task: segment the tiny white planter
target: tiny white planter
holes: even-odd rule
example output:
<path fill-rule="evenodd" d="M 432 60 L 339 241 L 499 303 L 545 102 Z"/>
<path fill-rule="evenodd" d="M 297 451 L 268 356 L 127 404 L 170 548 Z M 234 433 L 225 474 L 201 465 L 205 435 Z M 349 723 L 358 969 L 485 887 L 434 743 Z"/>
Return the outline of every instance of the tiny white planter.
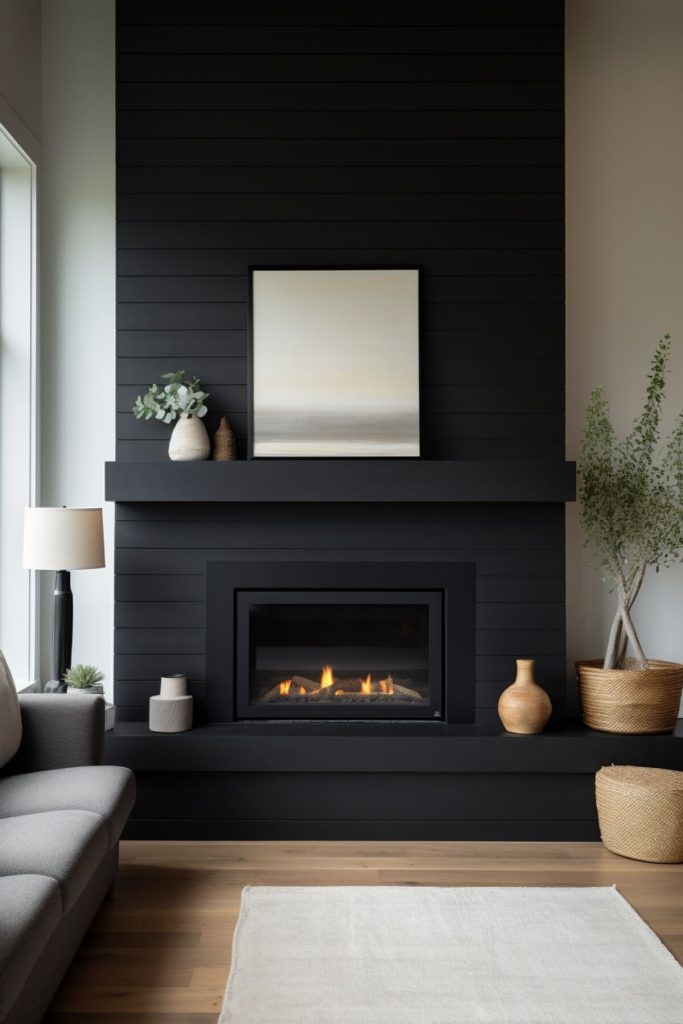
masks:
<path fill-rule="evenodd" d="M 73 696 L 84 696 L 103 695 L 104 691 L 102 684 L 96 684 L 86 687 L 81 687 L 67 686 L 67 694 Z"/>
<path fill-rule="evenodd" d="M 176 423 L 172 433 L 169 445 L 169 456 L 172 461 L 197 461 L 206 460 L 210 454 L 211 446 L 209 436 L 202 420 L 194 416 L 181 416 Z"/>

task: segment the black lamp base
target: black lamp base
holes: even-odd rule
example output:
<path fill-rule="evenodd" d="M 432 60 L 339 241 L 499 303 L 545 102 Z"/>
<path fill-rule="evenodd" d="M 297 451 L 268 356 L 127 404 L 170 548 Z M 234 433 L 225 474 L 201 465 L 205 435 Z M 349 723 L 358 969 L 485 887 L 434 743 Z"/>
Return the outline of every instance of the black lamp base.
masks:
<path fill-rule="evenodd" d="M 73 600 L 70 585 L 70 572 L 62 570 L 55 573 L 55 587 L 53 595 L 53 654 L 52 677 L 46 684 L 44 688 L 44 693 L 66 693 L 67 687 L 63 680 L 66 672 L 71 667 L 73 620 Z"/>

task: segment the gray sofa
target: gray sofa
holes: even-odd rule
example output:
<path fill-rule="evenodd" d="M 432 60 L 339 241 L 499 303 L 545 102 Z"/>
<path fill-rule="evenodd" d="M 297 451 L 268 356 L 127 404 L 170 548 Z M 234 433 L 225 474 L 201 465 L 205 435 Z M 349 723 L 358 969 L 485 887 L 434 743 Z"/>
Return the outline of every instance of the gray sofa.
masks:
<path fill-rule="evenodd" d="M 100 697 L 29 694 L 20 696 L 22 739 L 16 755 L 0 770 L 0 1023 L 5 1024 L 32 1024 L 40 1021 L 103 898 L 111 887 L 118 867 L 118 839 L 135 800 L 134 775 L 126 768 L 100 765 L 104 733 L 104 700 Z"/>

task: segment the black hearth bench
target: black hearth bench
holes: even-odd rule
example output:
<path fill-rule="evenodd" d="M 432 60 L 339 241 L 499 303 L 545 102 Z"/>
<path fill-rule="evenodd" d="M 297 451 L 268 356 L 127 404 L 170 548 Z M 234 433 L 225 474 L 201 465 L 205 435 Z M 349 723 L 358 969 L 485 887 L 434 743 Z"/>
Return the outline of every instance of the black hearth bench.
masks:
<path fill-rule="evenodd" d="M 182 735 L 151 734 L 143 722 L 123 722 L 106 736 L 106 762 L 127 765 L 136 771 L 139 799 L 126 831 L 127 837 L 151 839 L 420 840 L 593 840 L 599 838 L 594 802 L 594 774 L 603 764 L 622 763 L 681 769 L 683 765 L 683 720 L 672 735 L 626 736 L 596 732 L 576 724 L 528 738 L 475 726 L 446 726 L 436 723 L 375 724 L 289 723 L 242 723 L 200 726 Z"/>

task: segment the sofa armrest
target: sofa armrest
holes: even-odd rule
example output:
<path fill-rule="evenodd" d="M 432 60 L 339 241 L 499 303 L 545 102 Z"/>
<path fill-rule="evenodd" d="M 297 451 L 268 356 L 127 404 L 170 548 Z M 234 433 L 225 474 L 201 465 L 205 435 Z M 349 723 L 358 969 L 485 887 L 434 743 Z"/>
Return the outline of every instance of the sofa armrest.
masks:
<path fill-rule="evenodd" d="M 73 697 L 60 694 L 21 694 L 19 697 L 23 732 L 21 745 L 16 755 L 6 767 L 8 773 L 14 774 L 68 767 L 91 765 L 101 763 L 104 743 L 104 722 L 105 700 L 98 696 L 85 696 Z"/>

